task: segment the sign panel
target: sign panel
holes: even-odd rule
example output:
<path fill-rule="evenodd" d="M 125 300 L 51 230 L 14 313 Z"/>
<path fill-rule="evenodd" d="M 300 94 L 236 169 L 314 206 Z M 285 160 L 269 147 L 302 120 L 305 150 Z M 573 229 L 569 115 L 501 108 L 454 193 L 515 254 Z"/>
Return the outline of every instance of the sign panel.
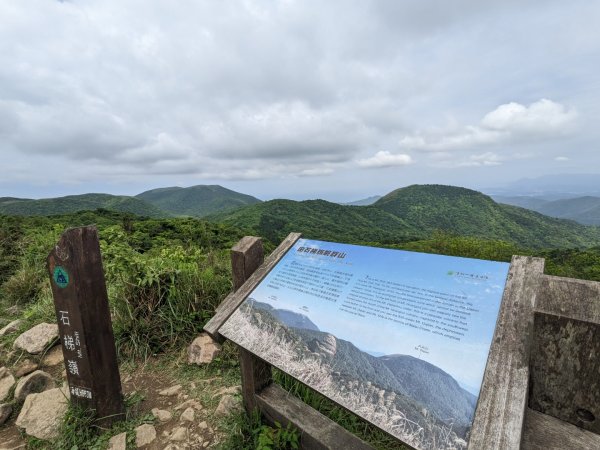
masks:
<path fill-rule="evenodd" d="M 301 239 L 296 243 L 219 330 L 222 335 L 408 444 L 418 449 L 466 449 L 489 350 L 510 264 L 496 262 Z"/>

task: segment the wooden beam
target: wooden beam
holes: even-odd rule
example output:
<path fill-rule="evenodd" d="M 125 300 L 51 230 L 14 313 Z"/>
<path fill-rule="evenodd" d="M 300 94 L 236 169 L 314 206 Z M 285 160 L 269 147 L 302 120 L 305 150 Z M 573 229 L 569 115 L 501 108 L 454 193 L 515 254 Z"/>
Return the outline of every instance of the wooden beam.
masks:
<path fill-rule="evenodd" d="M 245 282 L 238 290 L 228 295 L 216 310 L 215 314 L 204 327 L 204 330 L 217 341 L 222 342 L 226 339 L 218 333 L 218 330 L 223 324 L 239 306 L 243 301 L 258 284 L 297 241 L 301 237 L 301 233 L 290 233 L 282 243 L 267 257 L 265 261 Z"/>
<path fill-rule="evenodd" d="M 533 328 L 533 311 L 544 266 L 544 259 L 520 256 L 513 256 L 487 364 L 469 442 L 469 449 L 480 450 L 518 449 L 521 441 L 527 398 L 529 375 L 530 340 Z"/>
<path fill-rule="evenodd" d="M 231 252 L 232 275 L 234 291 L 237 291 L 245 282 L 260 266 L 264 260 L 264 253 L 262 241 L 259 237 L 245 236 L 237 244 L 232 247 Z"/>
<path fill-rule="evenodd" d="M 272 384 L 256 396 L 257 404 L 264 415 L 272 425 L 276 421 L 285 426 L 290 423 L 301 432 L 301 447 L 305 449 L 318 450 L 374 450 L 371 446 L 300 400 L 288 393 L 278 385 Z"/>
<path fill-rule="evenodd" d="M 528 409 L 525 420 L 523 441 L 520 450 L 595 450 L 600 449 L 600 435 L 595 434 L 550 416 Z"/>

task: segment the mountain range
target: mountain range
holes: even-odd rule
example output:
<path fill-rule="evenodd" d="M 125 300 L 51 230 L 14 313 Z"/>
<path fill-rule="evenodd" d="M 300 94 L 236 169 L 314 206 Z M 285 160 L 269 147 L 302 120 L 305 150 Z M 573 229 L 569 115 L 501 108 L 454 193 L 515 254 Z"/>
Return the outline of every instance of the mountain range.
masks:
<path fill-rule="evenodd" d="M 493 198 L 498 202 L 522 207 L 533 210 L 545 215 L 558 218 L 570 219 L 586 225 L 600 225 L 600 197 L 588 196 L 550 200 L 534 196 L 512 196 L 508 197 L 502 196 L 494 196 Z"/>
<path fill-rule="evenodd" d="M 123 212 L 129 212 L 136 215 L 157 218 L 186 216 L 197 217 L 202 217 L 212 213 L 232 210 L 239 207 L 260 202 L 257 198 L 236 192 L 217 185 L 199 185 L 186 188 L 176 187 L 160 188 L 143 192 L 135 196 L 121 196 L 106 194 L 86 194 L 36 200 L 7 197 L 0 197 L 0 214 L 11 215 L 39 216 L 64 214 L 87 210 L 105 209 Z"/>
<path fill-rule="evenodd" d="M 438 231 L 459 235 L 507 241 L 525 247 L 540 248 L 586 247 L 600 245 L 600 228 L 585 226 L 572 221 L 548 217 L 536 212 L 510 205 L 496 203 L 492 198 L 479 192 L 459 187 L 436 185 L 414 185 L 392 191 L 369 206 L 347 206 L 320 200 L 295 201 L 287 200 L 272 200 L 244 207 L 233 211 L 206 216 L 208 220 L 224 223 L 244 229 L 278 242 L 290 232 L 299 231 L 309 238 L 360 243 L 376 242 L 381 243 L 392 243 L 426 238 Z"/>
<path fill-rule="evenodd" d="M 373 203 L 365 206 L 343 205 L 323 200 L 296 201 L 280 199 L 262 202 L 257 198 L 214 185 L 200 185 L 187 188 L 174 187 L 149 190 L 134 197 L 103 194 L 89 194 L 37 200 L 0 197 L 0 214 L 13 215 L 49 215 L 99 209 L 115 210 L 153 218 L 190 216 L 227 224 L 264 237 L 273 242 L 281 241 L 291 231 L 298 231 L 311 238 L 346 242 L 391 244 L 429 238 L 435 232 L 505 241 L 527 248 L 547 248 L 592 247 L 600 244 L 600 229 L 563 219 L 576 216 L 590 224 L 595 224 L 600 213 L 600 198 L 588 197 L 577 199 L 548 201 L 539 199 L 506 197 L 495 198 L 506 203 L 498 203 L 488 196 L 466 188 L 438 185 L 415 185 L 395 190 L 378 199 L 370 198 L 355 203 Z M 531 209 L 504 204 L 513 202 Z"/>

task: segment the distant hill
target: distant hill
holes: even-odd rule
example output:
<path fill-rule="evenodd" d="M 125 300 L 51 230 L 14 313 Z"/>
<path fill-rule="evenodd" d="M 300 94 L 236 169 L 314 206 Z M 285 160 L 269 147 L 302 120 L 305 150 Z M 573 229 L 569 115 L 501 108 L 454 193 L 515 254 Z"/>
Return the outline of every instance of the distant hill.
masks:
<path fill-rule="evenodd" d="M 379 200 L 382 196 L 376 195 L 359 200 L 351 202 L 346 203 L 342 203 L 343 205 L 356 206 L 367 206 L 372 204 Z"/>
<path fill-rule="evenodd" d="M 19 199 L 6 197 L 0 198 L 0 214 L 10 215 L 33 216 L 41 216 L 73 213 L 78 211 L 102 209 L 121 212 L 126 212 L 141 216 L 152 217 L 167 217 L 169 214 L 150 204 L 134 197 L 91 193 L 89 194 L 75 195 L 62 197 L 36 200 L 30 199 Z"/>
<path fill-rule="evenodd" d="M 186 188 L 176 187 L 159 188 L 147 191 L 137 195 L 136 197 L 176 216 L 184 216 L 203 217 L 213 213 L 224 211 L 229 211 L 240 207 L 261 202 L 257 198 L 230 190 L 218 185 L 198 185 Z"/>
<path fill-rule="evenodd" d="M 550 201 L 541 199 L 537 197 L 520 196 L 514 197 L 505 197 L 499 196 L 494 198 L 499 202 L 524 207 L 552 217 L 570 219 L 585 225 L 600 225 L 600 197 L 588 196 L 572 198 L 559 199 Z"/>
<path fill-rule="evenodd" d="M 298 313 L 285 309 L 279 309 L 273 308 L 270 304 L 257 301 L 252 298 L 248 298 L 252 303 L 253 307 L 266 311 L 268 311 L 282 323 L 289 327 L 305 329 L 315 331 L 319 331 L 319 329 L 306 315 Z"/>
<path fill-rule="evenodd" d="M 548 217 L 538 213 L 518 207 L 496 203 L 490 197 L 476 191 L 457 187 L 437 185 L 414 185 L 393 191 L 369 206 L 346 206 L 319 200 L 297 202 L 289 200 L 274 200 L 242 208 L 233 212 L 211 215 L 208 219 L 247 229 L 274 241 L 280 240 L 291 231 L 298 231 L 310 238 L 354 242 L 368 242 L 391 243 L 429 237 L 437 230 L 453 233 L 459 235 L 501 240 L 526 247 L 541 248 L 588 247 L 600 244 L 600 228 L 583 226 L 574 222 Z"/>

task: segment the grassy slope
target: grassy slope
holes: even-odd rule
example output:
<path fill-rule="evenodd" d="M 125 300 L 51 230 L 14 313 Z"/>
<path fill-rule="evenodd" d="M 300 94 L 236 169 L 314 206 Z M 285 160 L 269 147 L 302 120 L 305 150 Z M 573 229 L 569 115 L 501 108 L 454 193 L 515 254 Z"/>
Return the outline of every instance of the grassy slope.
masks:
<path fill-rule="evenodd" d="M 169 214 L 150 204 L 134 197 L 122 196 L 117 196 L 106 194 L 92 194 L 77 195 L 46 199 L 35 200 L 27 199 L 14 199 L 4 198 L 0 199 L 0 214 L 11 215 L 34 216 L 41 216 L 72 213 L 78 211 L 104 209 L 121 212 L 127 212 L 141 216 L 154 217 L 167 217 Z"/>
<path fill-rule="evenodd" d="M 443 231 L 459 235 L 501 240 L 527 247 L 542 248 L 588 247 L 600 244 L 600 228 L 584 226 L 571 221 L 556 219 L 517 207 L 497 204 L 489 197 L 475 191 L 450 186 L 429 185 L 425 186 L 411 186 L 393 191 L 370 206 L 344 206 L 320 200 L 298 202 L 287 200 L 274 200 L 247 207 L 231 212 L 212 215 L 207 219 L 244 228 L 274 241 L 279 240 L 292 231 L 301 231 L 306 237 L 351 242 L 371 242 L 390 243 L 428 237 L 435 231 Z"/>
<path fill-rule="evenodd" d="M 202 217 L 220 211 L 231 210 L 239 207 L 261 202 L 254 197 L 236 192 L 217 185 L 199 185 L 187 188 L 173 187 L 156 189 L 144 192 L 135 196 L 138 198 L 148 202 L 161 209 L 178 216 L 187 216 Z"/>

